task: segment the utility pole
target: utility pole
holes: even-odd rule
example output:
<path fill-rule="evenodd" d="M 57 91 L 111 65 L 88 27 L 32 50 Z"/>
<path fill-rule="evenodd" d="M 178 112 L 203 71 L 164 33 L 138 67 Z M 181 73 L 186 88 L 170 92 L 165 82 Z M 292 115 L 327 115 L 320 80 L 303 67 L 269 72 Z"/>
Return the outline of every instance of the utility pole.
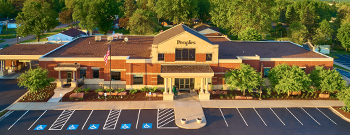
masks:
<path fill-rule="evenodd" d="M 262 83 L 263 77 L 263 68 L 264 64 L 262 62 L 261 67 L 261 80 L 260 93 L 259 91 L 260 95 L 259 100 L 262 100 L 261 96 L 262 92 L 263 82 Z"/>

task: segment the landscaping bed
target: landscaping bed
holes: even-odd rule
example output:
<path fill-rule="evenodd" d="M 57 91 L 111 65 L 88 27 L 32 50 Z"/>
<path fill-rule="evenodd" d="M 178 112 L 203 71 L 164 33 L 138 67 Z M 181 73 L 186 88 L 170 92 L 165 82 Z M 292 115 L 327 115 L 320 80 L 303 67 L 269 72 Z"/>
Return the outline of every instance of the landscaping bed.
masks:
<path fill-rule="evenodd" d="M 319 98 L 320 91 L 318 91 L 313 93 L 308 94 L 308 93 L 301 92 L 301 95 L 291 95 L 288 97 L 289 96 L 285 93 L 282 94 L 282 93 L 278 95 L 277 92 L 271 92 L 271 94 L 270 95 L 265 92 L 263 92 L 261 97 L 262 97 L 263 100 L 338 100 L 335 95 L 336 94 L 330 94 L 330 98 Z M 213 94 L 212 90 L 210 99 L 219 100 L 239 100 L 244 99 L 245 96 L 249 98 L 245 98 L 246 99 L 250 99 L 251 96 L 251 100 L 259 100 L 260 94 L 255 92 L 249 93 L 246 92 L 245 95 L 244 97 L 241 91 L 233 90 L 234 91 L 226 90 L 215 90 L 216 93 L 221 93 L 219 94 Z M 243 98 L 237 99 L 238 95 L 239 96 L 243 97 Z"/>
<path fill-rule="evenodd" d="M 342 108 L 342 106 L 338 106 L 336 107 L 331 107 L 334 109 L 344 116 L 345 117 L 349 119 L 350 119 L 350 112 L 346 112 L 340 108 Z"/>
<path fill-rule="evenodd" d="M 1 112 L 0 113 L 0 117 L 7 113 L 9 110 L 5 110 Z"/>
<path fill-rule="evenodd" d="M 72 94 L 76 92 L 73 91 L 78 88 L 76 88 L 70 92 L 65 94 L 62 99 L 63 102 L 70 102 L 79 101 L 77 102 L 86 101 L 127 101 L 144 101 L 153 100 L 151 101 L 158 100 L 163 100 L 163 97 L 149 97 L 145 95 L 149 93 L 150 92 L 143 92 L 139 90 L 135 93 L 131 94 L 129 90 L 125 91 L 126 95 L 113 95 L 113 93 L 112 91 L 112 95 L 107 95 L 105 100 L 105 96 L 104 95 L 100 95 L 100 97 L 97 92 L 93 91 L 84 92 L 83 98 L 68 97 Z M 162 94 L 163 92 L 159 90 L 155 91 L 157 92 L 152 92 L 153 95 L 153 93 Z M 109 92 L 105 92 L 103 93 L 107 93 L 109 94 Z"/>
<path fill-rule="evenodd" d="M 36 92 L 29 92 L 17 102 L 47 102 L 54 94 L 54 89 L 56 88 L 56 84 L 52 84 L 48 86 L 47 87 Z"/>

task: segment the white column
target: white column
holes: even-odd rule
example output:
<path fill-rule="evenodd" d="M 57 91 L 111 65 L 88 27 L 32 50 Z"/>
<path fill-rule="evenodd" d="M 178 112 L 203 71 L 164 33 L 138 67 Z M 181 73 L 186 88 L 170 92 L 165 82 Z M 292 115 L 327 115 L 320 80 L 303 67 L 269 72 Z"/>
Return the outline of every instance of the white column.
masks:
<path fill-rule="evenodd" d="M 167 88 L 167 78 L 164 78 L 164 93 L 167 94 L 168 93 Z"/>
<path fill-rule="evenodd" d="M 200 93 L 203 93 L 204 92 L 203 88 L 204 90 L 204 78 L 201 78 L 201 88 Z"/>
<path fill-rule="evenodd" d="M 206 78 L 206 86 L 205 93 L 208 93 L 208 82 L 209 78 Z"/>
<path fill-rule="evenodd" d="M 59 69 L 59 81 L 61 81 L 61 73 Z"/>
<path fill-rule="evenodd" d="M 172 87 L 173 87 L 172 84 L 173 79 L 171 77 L 170 79 L 170 84 L 169 89 L 170 87 L 169 92 L 171 94 L 173 94 Z"/>
<path fill-rule="evenodd" d="M 73 71 L 73 82 L 75 82 L 75 72 L 77 71 Z"/>
<path fill-rule="evenodd" d="M 30 63 L 29 61 L 30 69 L 32 69 L 31 60 Z"/>
<path fill-rule="evenodd" d="M 3 60 L 1 60 L 1 68 L 0 66 L 2 72 L 3 70 Z"/>

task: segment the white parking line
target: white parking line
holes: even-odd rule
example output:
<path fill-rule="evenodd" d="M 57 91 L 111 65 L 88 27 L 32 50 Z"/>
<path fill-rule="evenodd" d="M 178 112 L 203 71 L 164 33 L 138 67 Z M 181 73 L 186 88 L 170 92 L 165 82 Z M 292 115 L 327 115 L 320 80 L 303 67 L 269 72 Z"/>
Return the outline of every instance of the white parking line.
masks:
<path fill-rule="evenodd" d="M 177 129 L 180 127 L 162 127 L 170 123 L 171 122 L 175 121 L 174 110 L 175 109 L 167 108 L 165 109 L 158 109 L 157 114 L 157 128 L 160 129 Z"/>
<path fill-rule="evenodd" d="M 301 107 L 301 109 L 309 115 L 314 121 L 320 125 L 322 125 L 317 121 L 305 110 Z"/>
<path fill-rule="evenodd" d="M 236 108 L 243 120 L 248 127 L 248 125 L 247 123 L 240 112 L 238 108 Z"/>
<path fill-rule="evenodd" d="M 275 114 L 275 115 L 281 122 L 285 127 L 285 124 L 279 117 L 273 110 L 270 106 L 271 111 Z"/>
<path fill-rule="evenodd" d="M 336 125 L 338 124 L 336 123 L 325 114 L 320 110 L 316 107 L 317 111 L 318 110 L 326 117 Z"/>
<path fill-rule="evenodd" d="M 28 129 L 29 131 L 31 127 L 44 115 L 47 111 L 46 109 L 38 118 Z"/>
<path fill-rule="evenodd" d="M 289 114 L 292 114 L 296 120 L 298 120 L 301 125 L 302 125 L 304 124 L 300 122 L 298 118 L 294 116 L 294 114 L 290 111 L 289 110 L 286 106 L 285 108 L 291 113 Z"/>
<path fill-rule="evenodd" d="M 94 110 L 92 110 L 87 119 L 82 127 L 83 128 L 81 129 L 82 131 L 85 126 L 90 117 Z"/>
<path fill-rule="evenodd" d="M 106 120 L 104 125 L 103 130 L 114 130 L 116 127 L 120 115 L 122 110 L 110 110 L 110 112 Z"/>
<path fill-rule="evenodd" d="M 265 122 L 259 114 L 254 107 L 253 108 L 262 121 L 267 127 L 267 124 Z"/>
<path fill-rule="evenodd" d="M 8 129 L 9 130 L 11 130 L 9 129 L 13 127 L 11 126 L 13 126 L 26 114 L 28 114 L 26 113 L 30 111 L 28 110 L 18 119 L 17 120 L 17 121 L 11 125 Z"/>
<path fill-rule="evenodd" d="M 221 108 L 219 108 L 220 111 L 225 122 L 228 128 L 228 124 L 222 112 Z"/>
<path fill-rule="evenodd" d="M 56 120 L 51 126 L 49 129 L 50 130 L 62 130 L 64 126 L 73 114 L 76 111 L 74 110 L 64 110 Z"/>
<path fill-rule="evenodd" d="M 141 109 L 139 109 L 138 118 L 137 119 L 136 128 L 136 130 L 138 125 L 140 113 Z M 158 122 L 158 121 L 157 120 L 157 122 Z"/>

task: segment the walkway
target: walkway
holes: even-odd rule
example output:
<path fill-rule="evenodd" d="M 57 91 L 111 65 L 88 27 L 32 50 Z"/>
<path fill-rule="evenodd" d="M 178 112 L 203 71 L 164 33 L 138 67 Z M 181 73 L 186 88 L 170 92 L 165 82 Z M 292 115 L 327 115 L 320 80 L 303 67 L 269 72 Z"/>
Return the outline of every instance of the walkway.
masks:
<path fill-rule="evenodd" d="M 58 88 L 54 89 L 54 94 L 51 98 L 51 99 L 46 102 L 51 103 L 56 103 L 60 101 L 62 97 L 63 96 L 67 93 L 72 91 L 74 88 L 75 87 L 64 88 L 60 87 L 56 87 Z"/>

